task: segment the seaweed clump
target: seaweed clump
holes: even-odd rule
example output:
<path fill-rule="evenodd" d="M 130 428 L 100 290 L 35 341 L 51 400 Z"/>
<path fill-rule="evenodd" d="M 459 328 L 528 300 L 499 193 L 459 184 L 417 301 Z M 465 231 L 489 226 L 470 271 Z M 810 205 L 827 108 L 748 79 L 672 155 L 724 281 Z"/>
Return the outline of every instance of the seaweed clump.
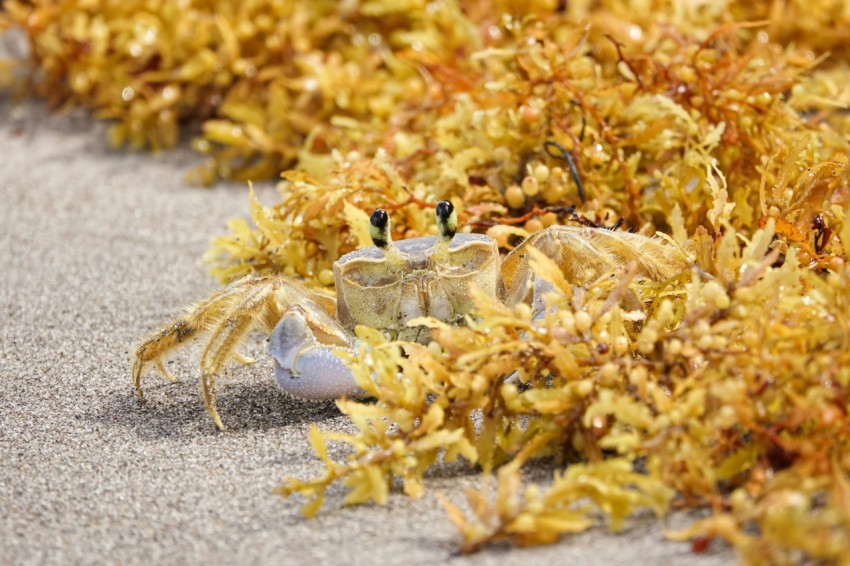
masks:
<path fill-rule="evenodd" d="M 65 0 L 28 2 L 8 0 L 0 13 L 0 29 L 17 25 L 27 33 L 33 74 L 28 86 L 55 107 L 81 106 L 92 109 L 98 118 L 112 120 L 108 138 L 113 145 L 155 149 L 172 147 L 178 142 L 181 124 L 200 123 L 202 132 L 192 144 L 210 158 L 190 176 L 206 185 L 220 178 L 251 180 L 269 178 L 295 163 L 302 148 L 326 153 L 344 134 L 356 144 L 367 142 L 348 134 L 352 124 L 368 129 L 384 125 L 406 100 L 421 98 L 423 85 L 412 67 L 399 58 L 403 49 L 425 49 L 449 53 L 469 49 L 470 35 L 452 25 L 469 23 L 451 13 L 458 8 L 450 1 L 435 9 L 410 10 L 380 2 L 338 4 L 334 1 L 288 2 L 251 1 L 119 2 Z M 421 44 L 429 38 L 441 38 L 438 43 Z M 396 47 L 385 45 L 392 36 Z"/>
<path fill-rule="evenodd" d="M 434 343 L 428 346 L 387 341 L 379 331 L 360 328 L 361 352 L 349 361 L 360 385 L 377 398 L 375 405 L 351 400 L 337 403 L 359 429 L 355 434 L 323 434 L 314 426 L 309 438 L 328 470 L 313 481 L 288 479 L 278 491 L 284 494 L 301 493 L 311 498 L 304 512 L 315 514 L 329 485 L 340 480 L 351 488 L 345 503 L 384 502 L 396 477 L 410 496 L 421 495 L 424 471 L 438 460 L 450 461 L 459 456 L 487 471 L 499 468 L 495 496 L 469 491 L 469 513 L 446 501 L 450 516 L 463 535 L 465 552 L 497 540 L 536 545 L 592 526 L 599 509 L 609 515 L 611 528 L 620 529 L 627 514 L 648 506 L 660 514 L 672 508 L 708 507 L 715 513 L 672 538 L 723 538 L 735 546 L 747 562 L 783 562 L 800 556 L 836 560 L 850 553 L 850 516 L 848 509 L 850 362 L 850 271 L 845 264 L 824 276 L 801 264 L 793 253 L 780 262 L 782 248 L 776 242 L 774 220 L 747 239 L 729 226 L 721 242 L 702 241 L 713 248 L 712 260 L 656 288 L 633 286 L 629 266 L 602 277 L 588 289 L 574 287 L 544 257 L 536 258 L 536 271 L 554 284 L 543 319 L 534 320 L 525 304 L 512 309 L 479 299 L 477 315 L 465 328 L 432 322 Z M 570 463 L 548 486 L 521 485 L 521 468 L 529 459 L 542 457 Z M 348 443 L 353 448 L 347 460 L 338 463 L 327 457 L 326 440 Z M 646 311 L 626 311 L 618 304 L 628 288 L 639 294 L 649 306 Z M 841 235 L 843 258 L 850 252 L 850 220 L 846 220 Z M 681 243 L 694 253 L 701 240 L 695 238 Z"/>
<path fill-rule="evenodd" d="M 340 215 L 310 215 L 318 193 L 342 211 L 345 201 L 367 214 L 376 205 L 390 209 L 398 238 L 433 233 L 433 215 L 425 211 L 440 199 L 453 199 L 469 229 L 486 231 L 508 250 L 513 240 L 578 215 L 594 225 L 624 224 L 646 233 L 672 230 L 670 215 L 678 204 L 686 235 L 703 228 L 716 238 L 723 231 L 718 219 L 728 209 L 730 224 L 747 237 L 770 216 L 778 219 L 777 232 L 801 245 L 815 214 L 822 214 L 826 226 L 837 224 L 847 193 L 841 186 L 848 179 L 848 150 L 842 105 L 850 101 L 850 94 L 836 86 L 845 66 L 817 68 L 825 63 L 811 53 L 759 40 L 761 25 L 731 23 L 699 36 L 685 36 L 658 25 L 645 31 L 641 42 L 627 45 L 556 15 L 519 19 L 507 16 L 488 26 L 483 47 L 466 59 L 436 60 L 420 57 L 435 97 L 421 100 L 415 112 L 400 113 L 388 131 L 367 130 L 383 138 L 381 145 L 320 154 L 304 149 L 300 169 L 284 173 L 280 203 L 262 213 L 284 224 L 254 228 L 240 220 L 234 234 L 216 239 L 207 257 L 222 283 L 251 272 L 287 271 L 318 285 L 317 277 L 341 254 L 354 248 L 347 219 Z M 569 165 L 574 164 L 586 198 L 581 200 Z"/>
<path fill-rule="evenodd" d="M 813 54 L 759 40 L 760 25 L 727 23 L 700 36 L 660 30 L 642 44 L 589 40 L 587 32 L 555 18 L 501 20 L 502 33 L 513 38 L 484 48 L 467 62 L 432 66 L 440 74 L 443 104 L 423 110 L 398 139 L 420 149 L 407 153 L 400 144 L 384 146 L 366 166 L 397 173 L 408 196 L 394 212 L 403 235 L 432 229 L 421 209 L 443 197 L 464 204 L 468 229 L 486 230 L 505 248 L 538 229 L 574 219 L 599 226 L 621 220 L 643 232 L 665 231 L 693 257 L 695 269 L 655 289 L 631 285 L 629 266 L 584 288 L 572 286 L 541 258 L 536 270 L 556 286 L 546 316 L 537 322 L 525 306 L 511 309 L 480 300 L 476 316 L 463 329 L 432 323 L 434 343 L 427 347 L 386 341 L 379 332 L 360 329 L 363 351 L 351 362 L 361 385 L 378 399 L 374 405 L 345 400 L 338 404 L 359 429 L 351 435 L 311 433 L 311 441 L 327 470 L 314 480 L 287 479 L 278 492 L 309 496 L 305 512 L 316 513 L 329 486 L 340 481 L 350 488 L 346 503 L 384 502 L 396 480 L 410 496 L 424 492 L 423 475 L 432 464 L 461 457 L 498 477 L 494 496 L 470 491 L 467 512 L 447 501 L 449 516 L 463 534 L 465 552 L 499 540 L 538 545 L 589 527 L 600 509 L 616 530 L 634 510 L 708 507 L 714 514 L 672 537 L 695 539 L 695 550 L 715 536 L 729 541 L 747 561 L 838 560 L 850 553 L 848 502 L 848 330 L 848 147 L 840 104 L 822 95 L 845 69 L 826 65 Z M 570 464 L 547 486 L 522 486 L 521 469 L 528 460 L 543 457 Z M 587 199 L 577 198 L 565 161 L 542 150 L 546 142 L 555 141 L 576 161 Z M 356 187 L 340 154 L 332 175 L 314 185 Z M 626 289 L 641 295 L 647 310 L 627 312 L 617 305 Z M 351 445 L 347 460 L 330 460 L 325 444 L 329 439 Z M 302 189 L 286 181 L 280 191 L 290 200 Z M 317 261 L 334 260 L 316 247 Z"/>

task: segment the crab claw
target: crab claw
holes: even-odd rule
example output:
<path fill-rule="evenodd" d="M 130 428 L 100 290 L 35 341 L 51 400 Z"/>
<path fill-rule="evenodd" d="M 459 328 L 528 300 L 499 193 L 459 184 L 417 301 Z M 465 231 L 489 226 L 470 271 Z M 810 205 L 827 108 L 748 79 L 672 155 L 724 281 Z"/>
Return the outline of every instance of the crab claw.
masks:
<path fill-rule="evenodd" d="M 274 367 L 277 384 L 284 391 L 297 397 L 309 399 L 335 399 L 343 396 L 354 397 L 364 396 L 365 392 L 357 385 L 350 370 L 334 351 L 353 351 L 345 346 L 331 346 L 318 341 L 303 311 L 297 307 L 288 309 L 271 334 L 269 350 L 275 361 Z"/>

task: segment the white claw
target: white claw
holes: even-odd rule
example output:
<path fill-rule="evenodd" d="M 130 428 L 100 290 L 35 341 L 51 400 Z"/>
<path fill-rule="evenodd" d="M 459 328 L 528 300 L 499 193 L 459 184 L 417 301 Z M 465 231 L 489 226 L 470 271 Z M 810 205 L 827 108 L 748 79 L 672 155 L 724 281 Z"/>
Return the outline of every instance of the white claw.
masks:
<path fill-rule="evenodd" d="M 270 352 L 275 361 L 275 377 L 279 387 L 284 391 L 300 398 L 315 399 L 335 399 L 343 396 L 356 397 L 364 396 L 364 392 L 356 383 L 350 370 L 334 351 L 352 351 L 347 348 L 322 344 L 317 340 L 303 315 L 295 310 L 290 310 L 282 318 L 276 326 L 270 338 Z"/>

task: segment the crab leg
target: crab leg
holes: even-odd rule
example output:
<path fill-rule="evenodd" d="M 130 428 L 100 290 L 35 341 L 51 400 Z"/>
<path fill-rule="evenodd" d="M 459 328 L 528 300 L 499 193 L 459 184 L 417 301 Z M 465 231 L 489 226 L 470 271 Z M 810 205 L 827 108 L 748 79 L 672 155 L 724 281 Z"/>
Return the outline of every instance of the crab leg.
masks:
<path fill-rule="evenodd" d="M 166 377 L 174 381 L 163 362 L 166 356 L 195 337 L 205 335 L 209 337 L 201 357 L 200 390 L 208 413 L 220 430 L 226 430 L 217 412 L 214 390 L 215 376 L 229 358 L 242 363 L 250 363 L 250 359 L 234 350 L 252 329 L 259 329 L 266 333 L 270 333 L 285 311 L 293 304 L 303 304 L 319 319 L 328 318 L 335 310 L 335 300 L 331 297 L 305 289 L 297 283 L 278 277 L 251 277 L 235 282 L 223 290 L 214 293 L 205 301 L 164 329 L 145 340 L 135 352 L 132 371 L 133 380 L 138 396 L 142 398 L 141 383 L 144 368 L 150 363 Z M 333 342 L 332 338 L 320 334 L 320 338 Z"/>
<path fill-rule="evenodd" d="M 551 285 L 540 283 L 531 266 L 528 250 L 530 246 L 542 252 L 559 266 L 567 280 L 577 285 L 587 285 L 606 273 L 612 273 L 618 266 L 632 262 L 636 263 L 638 275 L 654 281 L 663 281 L 687 269 L 689 265 L 688 259 L 683 252 L 659 239 L 626 232 L 582 227 L 558 226 L 533 234 L 509 254 L 502 262 L 502 276 L 505 286 L 501 297 L 506 304 L 514 305 L 527 300 L 530 290 L 535 308 L 542 308 L 541 296 L 550 289 Z"/>
<path fill-rule="evenodd" d="M 344 396 L 361 396 L 365 393 L 356 383 L 350 370 L 334 352 L 339 351 L 353 352 L 354 336 L 334 319 L 323 312 L 305 308 L 301 305 L 293 305 L 286 311 L 270 336 L 270 352 L 275 361 L 275 377 L 279 387 L 284 391 L 298 397 L 313 399 L 332 399 Z"/>
<path fill-rule="evenodd" d="M 322 303 L 326 298 L 320 295 L 309 292 L 297 285 L 278 279 L 271 285 L 246 290 L 241 300 L 233 309 L 232 313 L 213 329 L 201 359 L 200 389 L 205 406 L 211 418 L 220 430 L 226 430 L 217 412 L 214 388 L 215 376 L 248 332 L 257 325 L 266 328 L 266 333 L 283 310 L 296 301 L 305 306 L 318 321 L 333 320 L 327 312 L 330 302 Z"/>
<path fill-rule="evenodd" d="M 220 430 L 226 430 L 217 411 L 214 389 L 215 377 L 227 360 L 233 356 L 236 347 L 255 326 L 270 326 L 267 319 L 276 317 L 277 306 L 275 295 L 292 292 L 290 287 L 279 281 L 275 284 L 258 286 L 246 289 L 240 301 L 234 306 L 230 315 L 223 319 L 211 330 L 209 338 L 201 357 L 200 389 L 205 406 L 210 416 Z"/>
<path fill-rule="evenodd" d="M 215 293 L 168 326 L 151 336 L 138 347 L 134 354 L 132 371 L 133 381 L 139 399 L 143 400 L 141 385 L 143 370 L 147 364 L 153 363 L 156 369 L 171 382 L 177 382 L 176 378 L 170 374 L 162 361 L 165 357 L 194 337 L 207 331 L 230 309 L 246 283 L 235 284 Z M 257 279 L 249 281 L 250 285 L 259 286 L 266 285 L 269 279 Z"/>

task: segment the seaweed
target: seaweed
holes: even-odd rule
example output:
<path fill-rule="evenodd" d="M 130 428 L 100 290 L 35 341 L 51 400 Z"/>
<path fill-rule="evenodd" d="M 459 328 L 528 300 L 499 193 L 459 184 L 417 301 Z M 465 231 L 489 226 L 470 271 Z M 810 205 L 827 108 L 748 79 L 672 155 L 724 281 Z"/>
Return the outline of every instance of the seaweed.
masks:
<path fill-rule="evenodd" d="M 278 493 L 307 495 L 306 514 L 317 513 L 327 487 L 339 480 L 351 488 L 345 503 L 385 502 L 397 477 L 407 495 L 422 495 L 425 471 L 436 462 L 461 457 L 488 473 L 498 468 L 495 496 L 469 491 L 470 516 L 446 500 L 449 515 L 464 537 L 463 551 L 473 551 L 499 539 L 521 544 L 547 543 L 598 524 L 598 509 L 606 512 L 612 529 L 621 529 L 627 516 L 646 506 L 661 514 L 673 508 L 708 507 L 714 514 L 671 538 L 722 537 L 738 548 L 746 562 L 787 562 L 800 555 L 834 561 L 850 553 L 850 515 L 847 511 L 850 429 L 847 411 L 850 394 L 850 293 L 850 270 L 844 265 L 824 276 L 801 264 L 793 253 L 778 266 L 773 219 L 746 240 L 729 225 L 708 272 L 697 268 L 658 287 L 634 287 L 627 271 L 585 289 L 568 286 L 554 264 L 539 263 L 535 269 L 562 291 L 549 295 L 545 317 L 535 320 L 526 304 L 510 309 L 477 296 L 477 314 L 462 328 L 425 319 L 415 322 L 432 325 L 434 342 L 428 346 L 389 341 L 378 331 L 360 327 L 361 350 L 348 361 L 360 385 L 378 400 L 374 404 L 344 399 L 337 404 L 359 429 L 355 434 L 322 433 L 314 425 L 309 438 L 328 471 L 314 480 L 286 479 Z M 566 465 L 547 486 L 522 485 L 521 468 L 528 460 L 544 456 Z M 623 310 L 617 301 L 627 287 L 635 291 L 650 305 L 645 312 Z M 325 441 L 349 443 L 353 451 L 345 461 L 328 459 Z M 845 221 L 841 241 L 850 241 L 850 222 Z M 696 237 L 687 246 L 700 245 Z"/>
<path fill-rule="evenodd" d="M 465 60 L 426 64 L 433 80 L 442 76 L 440 101 L 426 101 L 404 129 L 385 132 L 389 138 L 377 150 L 333 151 L 328 155 L 304 152 L 301 159 L 316 188 L 349 196 L 375 188 L 358 180 L 364 169 L 378 169 L 395 178 L 386 203 L 395 208 L 402 189 L 410 195 L 393 223 L 400 235 L 411 236 L 434 230 L 422 204 L 451 198 L 468 226 L 488 231 L 508 249 L 511 236 L 523 236 L 566 219 L 568 208 L 597 226 L 621 222 L 633 229 L 648 233 L 671 230 L 670 216 L 678 205 L 687 235 L 704 226 L 716 237 L 723 231 L 717 218 L 731 210 L 730 224 L 748 236 L 770 215 L 805 234 L 816 215 L 821 214 L 826 226 L 835 224 L 846 202 L 848 140 L 831 122 L 841 122 L 835 102 L 814 93 L 832 86 L 837 68 L 812 71 L 822 61 L 800 56 L 793 49 L 737 39 L 762 25 L 740 24 L 722 26 L 705 39 L 689 38 L 662 28 L 655 39 L 629 49 L 607 39 L 611 55 L 598 54 L 585 28 L 556 17 L 515 19 L 506 16 L 499 27 L 500 47 L 485 47 Z M 219 239 L 209 255 L 222 282 L 256 269 Z M 326 268 L 336 257 L 333 242 L 346 242 L 347 228 L 340 222 L 321 231 L 327 242 L 316 242 Z M 311 200 L 311 190 L 290 180 L 304 173 L 289 172 L 280 187 L 284 201 Z M 298 248 L 288 257 L 278 257 L 277 267 L 299 262 L 304 250 Z M 360 209 L 367 213 L 378 201 L 363 198 Z M 302 226 L 288 223 L 287 238 L 299 233 Z M 575 175 L 563 156 L 573 160 Z"/>

